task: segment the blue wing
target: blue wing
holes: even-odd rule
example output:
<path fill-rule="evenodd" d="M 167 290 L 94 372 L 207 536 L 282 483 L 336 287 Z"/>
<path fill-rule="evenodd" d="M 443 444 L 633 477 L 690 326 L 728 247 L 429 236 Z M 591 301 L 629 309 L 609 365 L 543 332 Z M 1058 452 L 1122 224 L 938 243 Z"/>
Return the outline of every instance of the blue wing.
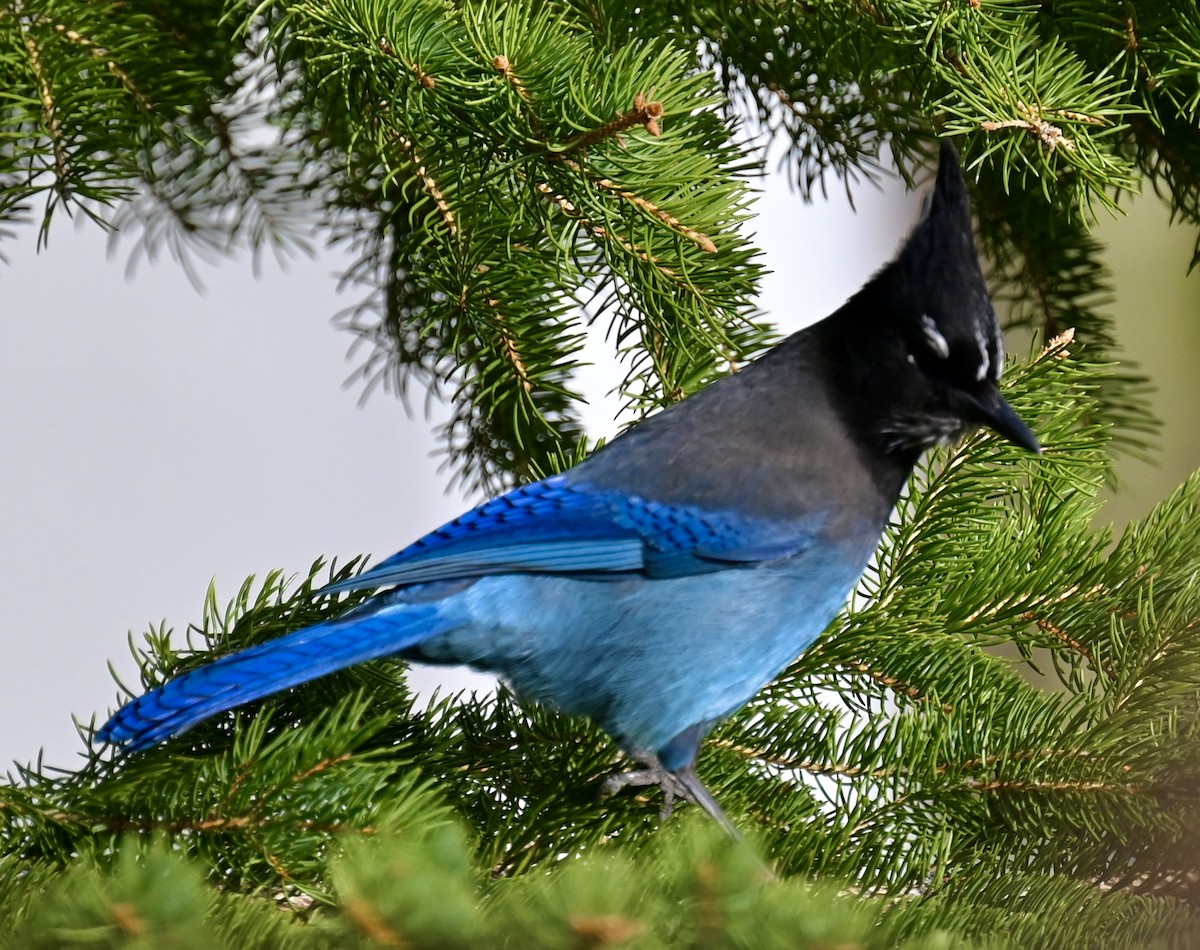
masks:
<path fill-rule="evenodd" d="M 669 505 L 618 492 L 571 483 L 566 476 L 556 476 L 514 490 L 480 506 L 427 535 L 363 574 L 325 587 L 326 592 L 405 585 L 502 573 L 584 574 L 604 578 L 638 574 L 649 577 L 684 576 L 791 556 L 807 548 L 815 537 L 815 525 L 748 519 L 731 512 L 709 512 L 692 506 Z"/>
<path fill-rule="evenodd" d="M 400 586 L 505 573 L 553 573 L 600 578 L 679 577 L 780 559 L 805 551 L 816 537 L 815 522 L 751 519 L 728 512 L 712 512 L 688 505 L 668 505 L 610 489 L 596 489 L 558 476 L 516 490 L 490 501 L 431 533 L 363 575 L 328 586 L 327 591 Z M 121 708 L 98 733 L 99 741 L 124 743 L 131 749 L 147 748 L 216 713 L 364 660 L 400 653 L 436 636 L 457 623 L 434 602 L 377 598 L 341 618 L 224 657 L 173 680 Z"/>

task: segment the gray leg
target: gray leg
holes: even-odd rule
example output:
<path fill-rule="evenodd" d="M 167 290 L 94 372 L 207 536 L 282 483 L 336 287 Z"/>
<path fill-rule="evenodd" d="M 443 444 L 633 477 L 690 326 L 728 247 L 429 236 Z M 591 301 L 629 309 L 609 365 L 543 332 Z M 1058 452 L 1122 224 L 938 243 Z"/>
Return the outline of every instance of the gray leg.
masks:
<path fill-rule="evenodd" d="M 679 788 L 681 796 L 704 809 L 735 841 L 743 840 L 741 834 L 697 775 L 693 766 L 688 766 L 673 773 L 666 773 Z"/>
<path fill-rule="evenodd" d="M 692 765 L 669 773 L 655 760 L 644 757 L 647 768 L 609 776 L 601 787 L 600 795 L 605 798 L 628 786 L 639 787 L 657 785 L 662 788 L 664 796 L 664 808 L 662 814 L 664 820 L 670 816 L 676 798 L 681 798 L 701 807 L 735 840 L 742 840 L 742 836 L 697 775 Z"/>

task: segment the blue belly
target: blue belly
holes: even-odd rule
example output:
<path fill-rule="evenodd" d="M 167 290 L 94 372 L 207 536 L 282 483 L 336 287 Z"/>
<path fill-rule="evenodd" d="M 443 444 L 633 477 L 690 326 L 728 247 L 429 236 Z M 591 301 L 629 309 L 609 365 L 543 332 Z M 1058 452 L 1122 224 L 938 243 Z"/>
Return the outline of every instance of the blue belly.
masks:
<path fill-rule="evenodd" d="M 865 566 L 867 553 L 835 551 L 840 556 L 819 560 L 811 552 L 796 558 L 695 576 L 666 579 L 595 580 L 532 574 L 487 577 L 443 597 L 439 614 L 454 624 L 449 630 L 423 643 L 414 656 L 425 661 L 466 664 L 501 674 L 522 697 L 590 717 L 632 752 L 666 753 L 673 739 L 692 728 L 698 741 L 708 725 L 738 709 L 814 642 L 839 610 Z M 690 759 L 696 742 L 669 753 Z M 669 769 L 689 764 L 662 762 Z"/>

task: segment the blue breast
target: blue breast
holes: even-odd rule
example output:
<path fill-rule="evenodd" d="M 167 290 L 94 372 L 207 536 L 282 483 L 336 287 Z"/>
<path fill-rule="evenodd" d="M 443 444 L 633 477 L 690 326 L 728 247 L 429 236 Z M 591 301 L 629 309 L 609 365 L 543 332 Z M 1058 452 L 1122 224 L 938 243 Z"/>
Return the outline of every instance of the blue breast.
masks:
<path fill-rule="evenodd" d="M 822 545 L 794 557 L 706 574 L 666 578 L 598 581 L 564 576 L 512 575 L 486 577 L 442 599 L 440 615 L 451 629 L 423 643 L 413 657 L 427 661 L 461 663 L 499 672 L 522 697 L 591 717 L 630 751 L 660 752 L 689 727 L 714 722 L 735 711 L 815 641 L 839 610 L 865 566 L 874 543 L 854 547 Z M 662 762 L 669 769 L 687 763 Z"/>

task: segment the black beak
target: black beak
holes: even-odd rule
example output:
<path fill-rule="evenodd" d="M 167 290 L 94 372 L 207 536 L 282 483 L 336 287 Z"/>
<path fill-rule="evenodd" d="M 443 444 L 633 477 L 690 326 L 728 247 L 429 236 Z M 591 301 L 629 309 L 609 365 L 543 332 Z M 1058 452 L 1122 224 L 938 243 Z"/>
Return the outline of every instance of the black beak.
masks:
<path fill-rule="evenodd" d="M 989 383 L 983 393 L 967 395 L 968 413 L 976 421 L 989 427 L 1016 445 L 1038 454 L 1042 454 L 1042 448 L 1035 434 L 1001 395 L 997 386 Z"/>

